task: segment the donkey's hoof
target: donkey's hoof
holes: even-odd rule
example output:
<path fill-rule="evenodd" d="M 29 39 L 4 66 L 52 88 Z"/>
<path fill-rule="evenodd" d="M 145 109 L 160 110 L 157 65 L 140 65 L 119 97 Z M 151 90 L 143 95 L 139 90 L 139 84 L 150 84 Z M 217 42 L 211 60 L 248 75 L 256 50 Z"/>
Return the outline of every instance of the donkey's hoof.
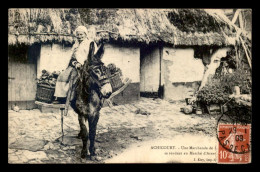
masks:
<path fill-rule="evenodd" d="M 85 159 L 87 156 L 87 151 L 81 151 L 81 158 Z"/>
<path fill-rule="evenodd" d="M 90 160 L 93 161 L 101 161 L 103 159 L 99 156 L 90 156 Z"/>
<path fill-rule="evenodd" d="M 86 158 L 86 154 L 81 154 L 81 158 L 84 159 Z"/>
<path fill-rule="evenodd" d="M 91 147 L 89 148 L 90 156 L 96 156 L 97 154 L 96 155 L 96 151 L 95 147 Z"/>
<path fill-rule="evenodd" d="M 90 156 L 97 156 L 96 152 L 92 152 L 91 151 Z"/>
<path fill-rule="evenodd" d="M 91 156 L 89 157 L 91 161 L 95 161 L 95 156 Z"/>

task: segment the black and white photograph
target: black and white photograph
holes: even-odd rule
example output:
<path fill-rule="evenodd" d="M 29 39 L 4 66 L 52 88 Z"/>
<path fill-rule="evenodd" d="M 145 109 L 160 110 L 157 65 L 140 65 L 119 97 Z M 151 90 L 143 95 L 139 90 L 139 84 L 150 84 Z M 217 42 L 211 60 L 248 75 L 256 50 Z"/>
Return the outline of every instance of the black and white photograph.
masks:
<path fill-rule="evenodd" d="M 250 164 L 252 160 L 251 127 L 252 117 L 252 9 L 245 8 L 81 8 L 8 8 L 8 164 L 121 164 L 174 163 L 183 164 L 187 163 L 204 164 Z"/>

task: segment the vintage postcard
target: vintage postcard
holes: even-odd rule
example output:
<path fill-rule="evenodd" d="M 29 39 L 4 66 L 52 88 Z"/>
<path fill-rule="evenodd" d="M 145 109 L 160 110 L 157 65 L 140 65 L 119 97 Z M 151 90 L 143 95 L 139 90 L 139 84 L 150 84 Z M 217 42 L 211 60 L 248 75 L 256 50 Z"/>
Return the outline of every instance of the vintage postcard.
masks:
<path fill-rule="evenodd" d="M 252 26 L 252 9 L 187 9 L 183 8 L 153 9 L 146 8 L 130 9 L 59 8 L 9 8 L 8 13 L 8 164 L 107 164 L 150 163 L 250 164 L 252 160 L 251 130 L 252 102 L 252 40 L 251 36 Z"/>

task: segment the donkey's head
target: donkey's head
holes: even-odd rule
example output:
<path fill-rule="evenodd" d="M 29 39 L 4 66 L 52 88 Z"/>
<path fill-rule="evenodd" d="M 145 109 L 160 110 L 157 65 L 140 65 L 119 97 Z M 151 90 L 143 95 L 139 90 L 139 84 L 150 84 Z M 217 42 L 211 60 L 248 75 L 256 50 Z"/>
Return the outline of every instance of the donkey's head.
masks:
<path fill-rule="evenodd" d="M 83 73 L 88 73 L 90 80 L 89 78 L 88 84 L 91 84 L 95 86 L 101 94 L 103 97 L 107 98 L 111 95 L 112 91 L 112 89 L 111 85 L 107 76 L 107 72 L 103 62 L 102 63 L 101 59 L 104 53 L 104 46 L 102 43 L 95 54 L 95 49 L 94 42 L 91 42 L 90 45 L 88 57 L 83 66 Z"/>

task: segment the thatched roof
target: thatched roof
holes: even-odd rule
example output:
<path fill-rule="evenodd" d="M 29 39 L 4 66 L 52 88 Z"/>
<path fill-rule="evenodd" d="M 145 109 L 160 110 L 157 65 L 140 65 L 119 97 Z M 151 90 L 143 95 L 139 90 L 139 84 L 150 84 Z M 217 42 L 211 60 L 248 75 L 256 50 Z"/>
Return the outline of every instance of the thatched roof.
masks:
<path fill-rule="evenodd" d="M 106 39 L 115 42 L 138 43 L 154 44 L 155 43 L 165 43 L 173 45 L 213 45 L 222 46 L 235 44 L 235 29 L 223 19 L 224 15 L 222 16 L 212 10 L 192 9 L 9 9 L 9 20 L 8 43 L 11 44 L 21 43 L 30 44 L 37 42 L 41 43 L 48 42 L 58 42 L 73 43 L 75 39 L 73 32 L 77 26 L 84 25 L 92 32 L 96 33 L 96 40 Z"/>

